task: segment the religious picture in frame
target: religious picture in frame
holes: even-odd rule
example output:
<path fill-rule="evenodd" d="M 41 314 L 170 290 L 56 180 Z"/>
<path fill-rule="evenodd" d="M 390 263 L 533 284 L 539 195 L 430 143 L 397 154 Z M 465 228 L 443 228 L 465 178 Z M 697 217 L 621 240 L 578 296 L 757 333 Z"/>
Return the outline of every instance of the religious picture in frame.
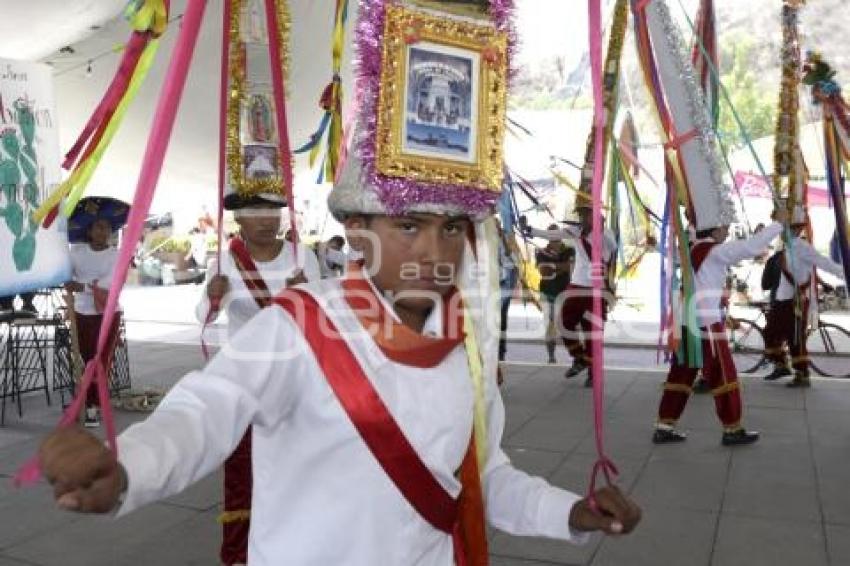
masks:
<path fill-rule="evenodd" d="M 476 158 L 476 148 L 471 142 L 477 138 L 477 118 L 478 84 L 472 77 L 478 75 L 480 57 L 478 53 L 427 42 L 421 42 L 408 48 L 406 81 L 404 86 L 405 102 L 402 130 L 402 152 L 413 155 L 448 159 L 472 164 Z"/>
<path fill-rule="evenodd" d="M 477 187 L 497 191 L 501 189 L 507 70 L 507 36 L 489 25 L 460 20 L 393 6 L 388 8 L 386 20 L 376 143 L 376 167 L 380 174 L 423 182 Z"/>
<path fill-rule="evenodd" d="M 249 93 L 246 98 L 243 110 L 241 138 L 243 144 L 261 143 L 277 143 L 274 103 L 270 93 Z"/>
<path fill-rule="evenodd" d="M 243 150 L 245 171 L 244 172 L 244 178 L 250 180 L 273 179 L 278 178 L 281 174 L 278 164 L 278 151 L 277 147 L 268 145 L 244 145 Z"/>

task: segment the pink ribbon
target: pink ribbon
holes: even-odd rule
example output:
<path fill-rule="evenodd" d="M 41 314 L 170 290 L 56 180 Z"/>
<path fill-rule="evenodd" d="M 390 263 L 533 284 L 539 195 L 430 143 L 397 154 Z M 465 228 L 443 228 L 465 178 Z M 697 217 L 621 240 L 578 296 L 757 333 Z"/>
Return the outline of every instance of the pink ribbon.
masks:
<path fill-rule="evenodd" d="M 296 218 L 295 202 L 293 196 L 292 155 L 289 139 L 285 102 L 285 92 L 280 45 L 281 39 L 278 24 L 278 18 L 274 0 L 265 0 L 267 24 L 269 35 L 269 50 L 271 66 L 272 81 L 279 138 L 279 156 L 290 217 L 291 228 L 293 237 L 292 242 L 294 256 L 297 266 L 298 262 L 298 234 Z"/>
<path fill-rule="evenodd" d="M 126 46 L 117 71 L 109 87 L 98 105 L 75 143 L 66 155 L 62 167 L 67 170 L 71 169 L 77 157 L 92 134 L 103 122 L 107 122 L 127 90 L 130 81 L 143 51 L 149 40 L 150 36 L 148 32 L 133 32 Z M 98 136 L 88 145 L 92 147 L 97 144 Z"/>
<path fill-rule="evenodd" d="M 219 148 L 217 202 L 217 221 L 216 276 L 221 274 L 221 253 L 223 241 L 223 209 L 226 166 L 226 118 L 229 81 L 228 65 L 229 61 L 229 29 L 232 10 L 232 0 L 224 0 L 223 16 L 222 51 L 220 75 L 219 134 Z M 210 357 L 209 350 L 205 340 L 205 335 L 208 327 L 220 309 L 220 299 L 210 300 L 210 306 L 202 326 L 200 338 L 202 353 L 207 361 Z"/>
<path fill-rule="evenodd" d="M 229 37 L 230 21 L 232 10 L 232 0 L 224 0 L 223 17 L 222 52 L 220 78 L 219 125 L 218 197 L 217 226 L 217 237 L 218 243 L 216 251 L 217 267 L 217 274 L 220 274 L 222 242 L 223 238 L 223 208 L 226 168 L 226 120 L 229 80 L 228 67 L 230 54 L 229 49 Z"/>
<path fill-rule="evenodd" d="M 58 427 L 71 426 L 76 420 L 92 381 L 96 379 L 108 444 L 116 459 L 118 455 L 114 420 L 109 400 L 107 377 L 102 358 L 106 350 L 110 330 L 115 314 L 120 294 L 155 191 L 175 120 L 206 5 L 206 0 L 188 0 L 176 44 L 160 95 L 127 224 L 119 253 L 106 307 L 101 324 L 96 356 L 87 366 L 75 399 L 63 415 Z M 40 476 L 39 460 L 35 455 L 16 473 L 15 480 L 17 485 L 34 483 Z"/>
<path fill-rule="evenodd" d="M 592 301 L 593 319 L 591 323 L 591 333 L 596 338 L 591 341 L 592 353 L 591 373 L 593 385 L 594 424 L 597 459 L 592 471 L 589 489 L 590 505 L 595 508 L 596 504 L 593 496 L 596 486 L 596 478 L 601 470 L 609 484 L 617 473 L 617 469 L 605 455 L 604 446 L 604 362 L 602 314 L 602 296 L 604 269 L 602 262 L 602 186 L 604 166 L 604 134 L 606 119 L 603 95 L 602 70 L 602 24 L 600 0 L 588 0 L 589 18 L 589 35 L 591 70 L 594 105 L 594 126 L 595 130 L 594 163 L 591 191 L 592 205 L 591 261 L 592 265 Z"/>

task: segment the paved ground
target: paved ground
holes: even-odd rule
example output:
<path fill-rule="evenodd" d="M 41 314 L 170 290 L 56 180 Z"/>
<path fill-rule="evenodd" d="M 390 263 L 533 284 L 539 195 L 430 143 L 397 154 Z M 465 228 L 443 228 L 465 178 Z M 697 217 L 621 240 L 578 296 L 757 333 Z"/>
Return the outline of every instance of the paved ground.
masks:
<path fill-rule="evenodd" d="M 811 391 L 795 391 L 747 377 L 745 392 L 747 424 L 763 432 L 763 441 L 754 446 L 730 450 L 719 446 L 719 433 L 710 397 L 694 397 L 683 422 L 692 435 L 684 445 L 655 447 L 648 440 L 663 377 L 651 353 L 624 354 L 611 351 L 610 364 L 638 367 L 607 372 L 607 447 L 621 471 L 620 483 L 644 506 L 644 522 L 633 536 L 620 539 L 597 539 L 580 549 L 554 541 L 517 538 L 494 532 L 490 541 L 494 566 L 570 565 L 677 566 L 703 565 L 722 566 L 813 566 L 850 564 L 850 489 L 846 489 L 850 460 L 850 382 L 816 381 Z M 54 511 L 46 486 L 16 491 L 7 479 L 34 450 L 40 437 L 59 418 L 56 406 L 47 409 L 43 396 L 27 397 L 23 420 L 13 412 L 0 434 L 0 566 L 215 565 L 221 478 L 215 474 L 174 499 L 148 507 L 120 521 L 76 516 Z M 563 366 L 541 366 L 528 363 L 541 357 L 542 346 L 511 344 L 508 357 L 518 361 L 508 365 L 504 393 L 508 418 L 504 444 L 517 466 L 574 490 L 583 490 L 594 458 L 589 393 L 578 380 L 564 381 Z M 166 386 L 201 361 L 197 346 L 135 341 L 130 346 L 135 384 Z M 139 417 L 136 413 L 118 413 L 122 428 Z"/>

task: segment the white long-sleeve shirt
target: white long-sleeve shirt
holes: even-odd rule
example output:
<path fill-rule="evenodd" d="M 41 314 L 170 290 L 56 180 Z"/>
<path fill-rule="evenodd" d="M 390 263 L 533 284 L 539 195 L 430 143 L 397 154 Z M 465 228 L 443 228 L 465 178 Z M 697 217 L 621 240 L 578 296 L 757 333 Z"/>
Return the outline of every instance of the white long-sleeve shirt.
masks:
<path fill-rule="evenodd" d="M 250 566 L 349 565 L 362 566 L 395 565 L 448 566 L 454 563 L 451 537 L 431 526 L 413 509 L 370 452 L 339 403 L 298 327 L 284 309 L 274 306 L 263 310 L 242 328 L 204 370 L 189 373 L 171 391 L 147 420 L 130 428 L 119 437 L 119 459 L 128 472 L 128 489 L 119 515 L 179 492 L 216 469 L 233 450 L 249 425 L 253 425 L 253 497 L 248 559 Z M 422 369 L 389 360 L 367 334 L 341 294 L 339 279 L 328 279 L 301 287 L 316 296 L 350 346 L 375 389 L 421 459 L 447 491 L 456 497 L 462 487 L 455 475 L 466 453 L 472 429 L 473 393 L 464 347 L 459 344 L 437 367 Z M 567 521 L 578 496 L 514 469 L 500 447 L 505 418 L 504 407 L 494 378 L 485 383 L 489 455 L 482 477 L 487 520 L 495 527 L 514 534 L 544 536 L 582 543 L 588 535 L 571 531 Z M 442 334 L 439 309 L 434 309 L 423 333 Z"/>
<path fill-rule="evenodd" d="M 314 281 L 320 278 L 318 262 L 314 251 L 299 243 L 296 265 L 292 244 L 285 241 L 281 251 L 275 259 L 265 262 L 254 260 L 258 270 L 272 295 L 276 295 L 286 287 L 286 280 L 292 277 L 297 269 L 302 269 L 307 280 Z M 220 273 L 228 278 L 230 287 L 222 302 L 221 308 L 226 310 L 228 321 L 228 336 L 232 337 L 246 322 L 259 312 L 259 307 L 247 288 L 234 262 L 231 253 L 228 251 L 221 254 L 221 266 Z M 199 322 L 204 323 L 210 308 L 210 304 L 206 291 L 206 283 L 219 272 L 216 260 L 212 260 L 207 270 L 205 286 L 196 309 L 196 317 Z M 214 313 L 210 323 L 218 317 L 219 312 Z"/>
<path fill-rule="evenodd" d="M 71 273 L 72 280 L 85 285 L 85 290 L 75 293 L 74 300 L 74 311 L 80 314 L 87 315 L 98 314 L 95 305 L 91 285 L 96 282 L 99 287 L 106 290 L 110 288 L 118 255 L 117 249 L 111 246 L 99 251 L 93 250 L 88 243 L 74 245 L 70 247 Z"/>
<path fill-rule="evenodd" d="M 529 232 L 531 236 L 553 241 L 572 239 L 576 240 L 574 265 L 570 280 L 571 285 L 586 287 L 592 287 L 592 262 L 583 245 L 579 241 L 582 237 L 582 232 L 580 228 L 575 226 L 568 226 L 559 230 L 542 230 L 531 228 Z M 602 236 L 602 260 L 608 263 L 613 259 L 618 247 L 614 234 L 609 229 L 604 229 Z"/>
<path fill-rule="evenodd" d="M 711 249 L 700 267 L 696 272 L 694 281 L 697 316 L 701 326 L 707 326 L 723 320 L 723 314 L 721 308 L 721 301 L 725 287 L 727 272 L 729 267 L 747 258 L 752 258 L 760 254 L 782 231 L 782 224 L 774 223 L 749 239 L 732 241 L 716 245 Z M 705 239 L 694 242 L 694 246 L 711 240 Z"/>
<path fill-rule="evenodd" d="M 790 250 L 786 246 L 786 267 L 795 280 L 793 285 L 784 274 L 780 279 L 780 283 L 776 293 L 776 300 L 789 300 L 794 298 L 795 286 L 803 284 L 811 278 L 813 268 L 818 268 L 843 279 L 844 274 L 842 266 L 827 257 L 820 254 L 807 242 L 799 237 L 794 237 L 791 243 Z"/>

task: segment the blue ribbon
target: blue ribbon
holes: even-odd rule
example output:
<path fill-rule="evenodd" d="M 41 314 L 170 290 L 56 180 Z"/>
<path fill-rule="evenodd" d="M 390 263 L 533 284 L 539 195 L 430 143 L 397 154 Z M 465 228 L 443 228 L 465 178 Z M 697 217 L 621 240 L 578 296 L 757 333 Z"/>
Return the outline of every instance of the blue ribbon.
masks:
<path fill-rule="evenodd" d="M 331 112 L 325 112 L 325 113 L 316 132 L 312 134 L 309 140 L 303 145 L 292 152 L 298 154 L 303 153 L 312 149 L 321 141 L 326 130 L 330 122 L 331 116 Z"/>

